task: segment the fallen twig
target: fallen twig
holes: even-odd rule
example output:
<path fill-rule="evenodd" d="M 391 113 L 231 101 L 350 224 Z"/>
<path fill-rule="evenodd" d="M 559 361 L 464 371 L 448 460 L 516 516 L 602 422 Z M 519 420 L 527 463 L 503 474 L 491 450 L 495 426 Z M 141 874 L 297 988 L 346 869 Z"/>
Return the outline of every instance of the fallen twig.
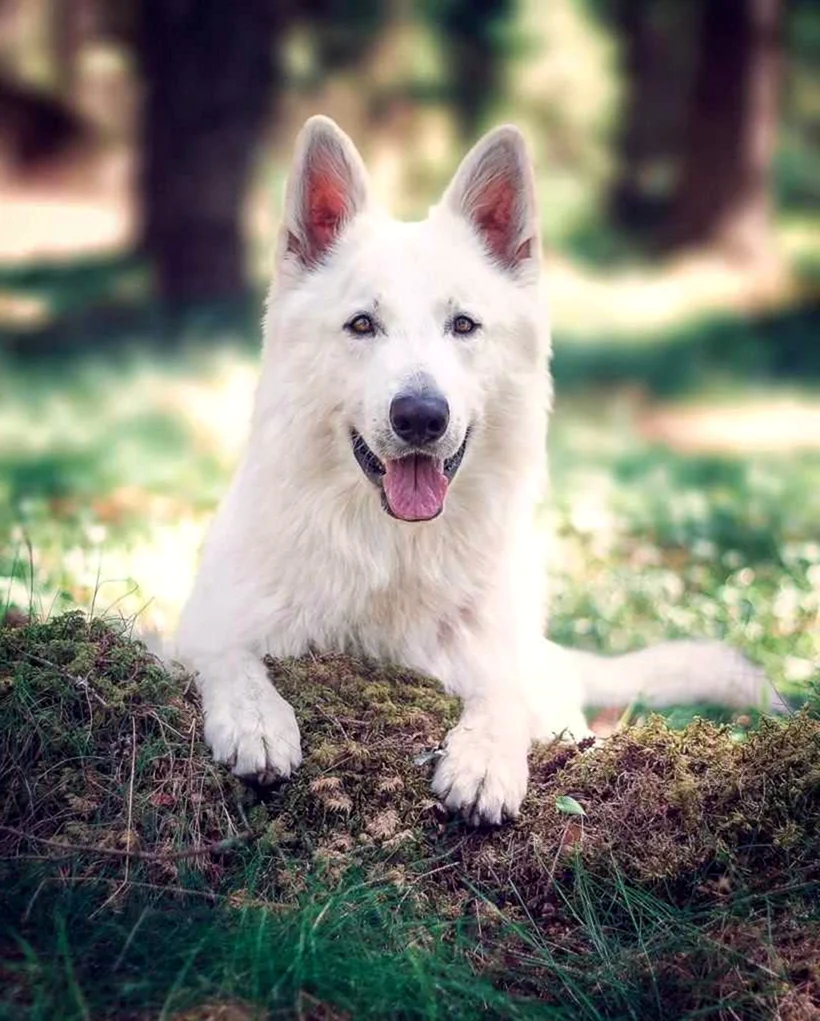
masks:
<path fill-rule="evenodd" d="M 94 688 L 87 679 L 72 673 L 66 668 L 26 649 L 23 654 L 29 661 L 37 665 L 52 669 L 65 679 L 72 683 L 85 693 L 87 697 L 92 697 L 105 708 L 109 708 L 108 704 Z"/>
<path fill-rule="evenodd" d="M 74 844 L 37 836 L 7 825 L 0 825 L 0 832 L 24 840 L 33 841 L 47 847 L 71 854 L 96 854 L 119 858 L 149 861 L 176 861 L 224 852 L 251 840 L 255 834 L 249 830 L 222 840 L 177 851 L 144 851 L 128 849 L 110 848 L 87 844 Z"/>

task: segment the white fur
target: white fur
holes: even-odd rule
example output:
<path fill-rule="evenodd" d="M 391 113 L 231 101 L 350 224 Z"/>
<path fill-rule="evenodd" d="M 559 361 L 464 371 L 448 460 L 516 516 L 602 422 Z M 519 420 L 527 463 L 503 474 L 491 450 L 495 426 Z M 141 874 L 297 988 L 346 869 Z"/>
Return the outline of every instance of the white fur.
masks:
<path fill-rule="evenodd" d="M 463 702 L 463 718 L 448 736 L 432 787 L 450 809 L 493 824 L 517 814 L 527 785 L 527 752 L 532 739 L 567 730 L 579 737 L 587 732 L 582 709 L 583 675 L 601 673 L 598 659 L 575 657 L 544 640 L 544 571 L 534 519 L 543 488 L 547 415 L 551 398 L 548 322 L 541 288 L 533 173 L 519 132 L 507 126 L 489 134 L 466 158 L 439 206 L 422 223 L 399 223 L 389 218 L 370 198 L 364 167 L 350 141 L 328 119 L 312 118 L 300 134 L 289 183 L 265 330 L 263 357 L 249 444 L 205 543 L 201 566 L 177 634 L 174 655 L 197 673 L 205 711 L 205 735 L 216 757 L 242 775 L 287 776 L 300 764 L 299 732 L 292 710 L 268 681 L 260 657 L 299 656 L 311 649 L 348 651 L 393 662 L 435 677 Z M 399 454 L 387 414 L 392 396 L 420 376 L 433 380 L 450 404 L 450 423 L 437 452 L 450 457 L 471 429 L 466 454 L 439 519 L 411 524 L 391 518 L 351 453 L 350 428 L 355 428 L 382 459 Z M 311 264 L 305 209 L 310 207 L 310 175 L 315 166 L 331 167 L 347 200 L 346 213 L 335 243 Z M 489 183 L 501 180 L 514 189 L 508 265 L 488 257 L 475 216 Z M 375 305 L 386 332 L 374 337 L 352 336 L 342 328 L 352 316 Z M 455 313 L 466 313 L 483 325 L 472 337 L 447 334 L 444 324 Z M 759 675 L 746 685 L 760 695 Z M 617 695 L 625 698 L 629 685 L 619 681 Z"/>

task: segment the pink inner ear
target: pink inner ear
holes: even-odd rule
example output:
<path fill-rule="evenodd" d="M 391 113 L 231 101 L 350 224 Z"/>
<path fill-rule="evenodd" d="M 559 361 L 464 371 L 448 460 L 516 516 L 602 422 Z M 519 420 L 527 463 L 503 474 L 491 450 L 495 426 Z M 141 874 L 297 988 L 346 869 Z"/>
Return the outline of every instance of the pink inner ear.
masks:
<path fill-rule="evenodd" d="M 478 230 L 493 256 L 506 264 L 515 263 L 517 254 L 514 247 L 517 240 L 516 192 L 512 182 L 507 178 L 497 178 L 487 183 L 477 198 L 472 218 Z"/>
<path fill-rule="evenodd" d="M 330 246 L 334 243 L 349 212 L 349 203 L 341 179 L 330 169 L 318 169 L 310 173 L 306 186 L 305 201 L 306 206 L 304 226 L 308 249 L 308 255 L 311 260 L 319 259 Z"/>

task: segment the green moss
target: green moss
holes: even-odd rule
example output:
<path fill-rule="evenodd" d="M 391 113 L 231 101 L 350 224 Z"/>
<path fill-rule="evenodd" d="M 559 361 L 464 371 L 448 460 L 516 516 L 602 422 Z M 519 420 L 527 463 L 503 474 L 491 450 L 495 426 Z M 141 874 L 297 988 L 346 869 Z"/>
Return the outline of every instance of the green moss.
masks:
<path fill-rule="evenodd" d="M 11 856 L 27 846 L 29 838 L 87 843 L 104 847 L 134 846 L 168 852 L 194 841 L 221 839 L 242 828 L 234 805 L 241 789 L 238 783 L 213 764 L 199 737 L 199 708 L 191 689 L 167 674 L 141 644 L 130 640 L 124 627 L 86 619 L 78 612 L 43 622 L 0 627 L 0 733 L 0 824 L 26 833 L 26 839 L 0 832 L 0 854 Z M 83 868 L 108 876 L 123 874 L 124 861 L 90 857 Z M 139 866 L 145 874 L 178 875 L 177 865 Z M 208 858 L 195 862 L 209 872 Z"/>
<path fill-rule="evenodd" d="M 309 860 L 330 846 L 357 865 L 363 850 L 387 844 L 394 859 L 410 836 L 436 856 L 452 850 L 477 878 L 492 878 L 484 863 L 503 853 L 510 861 L 508 874 L 537 898 L 547 890 L 543 862 L 567 855 L 567 829 L 579 828 L 571 839 L 572 853 L 591 867 L 611 867 L 638 882 L 684 881 L 697 871 L 715 867 L 747 870 L 801 866 L 820 859 L 820 722 L 806 709 L 784 723 L 766 719 L 741 742 L 730 729 L 698 719 L 682 731 L 672 731 L 659 717 L 612 737 L 601 746 L 583 751 L 559 744 L 538 747 L 531 755 L 529 792 L 519 820 L 501 831 L 473 832 L 445 816 L 430 792 L 431 756 L 457 718 L 458 705 L 433 682 L 407 672 L 335 656 L 268 663 L 272 679 L 294 705 L 302 727 L 305 763 L 292 782 L 273 789 L 252 815 L 268 836 L 289 833 L 288 854 Z M 189 684 L 169 676 L 145 650 L 118 628 L 72 613 L 52 621 L 0 629 L 3 786 L 2 822 L 42 837 L 59 837 L 72 822 L 65 800 L 84 806 L 81 830 L 92 833 L 124 826 L 126 788 L 132 788 L 131 820 L 144 842 L 159 833 L 197 831 L 221 838 L 239 827 L 237 810 L 229 805 L 250 797 L 224 770 L 214 766 L 200 738 L 197 700 Z M 555 805 L 561 795 L 571 795 L 586 809 L 583 821 L 568 819 Z M 195 795 L 197 824 L 183 821 Z"/>

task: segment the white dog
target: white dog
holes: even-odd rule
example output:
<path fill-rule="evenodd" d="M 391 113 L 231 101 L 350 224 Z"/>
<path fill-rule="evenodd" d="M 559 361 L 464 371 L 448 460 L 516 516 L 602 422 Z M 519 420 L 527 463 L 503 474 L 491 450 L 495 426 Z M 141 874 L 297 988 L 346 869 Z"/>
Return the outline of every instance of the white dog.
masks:
<path fill-rule="evenodd" d="M 545 436 L 551 398 L 549 329 L 541 287 L 539 230 L 532 167 L 520 131 L 504 126 L 487 134 L 466 157 L 439 204 L 422 223 L 398 223 L 375 205 L 361 159 L 350 140 L 327 118 L 313 117 L 299 135 L 289 181 L 265 328 L 264 354 L 248 446 L 205 544 L 201 567 L 178 630 L 174 655 L 198 674 L 208 744 L 239 776 L 286 777 L 301 763 L 300 736 L 293 710 L 270 683 L 260 657 L 298 656 L 312 650 L 347 651 L 400 664 L 436 678 L 463 702 L 463 716 L 447 737 L 432 788 L 448 807 L 475 822 L 498 823 L 517 814 L 527 787 L 527 753 L 532 740 L 564 732 L 578 737 L 587 733 L 582 703 L 623 703 L 641 691 L 647 700 L 709 697 L 736 704 L 757 703 L 766 691 L 762 675 L 738 654 L 716 643 L 673 643 L 613 660 L 564 650 L 544 640 L 544 575 L 534 517 L 545 476 Z"/>

